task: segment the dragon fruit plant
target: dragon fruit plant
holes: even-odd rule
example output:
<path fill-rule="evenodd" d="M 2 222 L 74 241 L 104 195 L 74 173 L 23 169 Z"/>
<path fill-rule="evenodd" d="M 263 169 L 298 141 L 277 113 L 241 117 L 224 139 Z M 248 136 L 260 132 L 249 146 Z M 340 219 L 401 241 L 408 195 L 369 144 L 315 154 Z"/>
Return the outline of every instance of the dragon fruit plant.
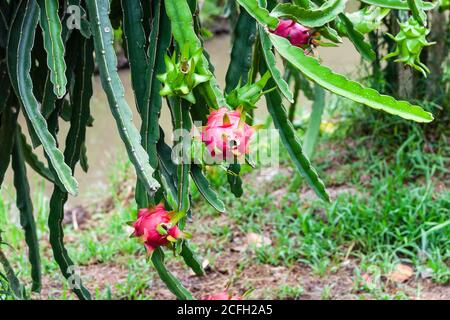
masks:
<path fill-rule="evenodd" d="M 400 62 L 422 70 L 427 68 L 418 60 L 422 46 L 431 45 L 427 41 L 427 13 L 435 5 L 421 0 L 409 1 L 362 0 L 361 10 L 351 14 L 344 13 L 346 0 L 304 0 L 300 1 L 248 0 L 228 1 L 227 10 L 234 35 L 225 88 L 219 87 L 209 56 L 203 45 L 201 20 L 198 15 L 200 0 L 0 0 L 0 184 L 11 163 L 20 218 L 24 230 L 32 277 L 32 291 L 39 291 L 41 287 L 40 253 L 38 244 L 26 164 L 53 185 L 48 221 L 50 242 L 55 260 L 76 295 L 81 299 L 92 299 L 80 278 L 73 282 L 74 263 L 64 245 L 63 210 L 68 197 L 78 195 L 78 184 L 74 176 L 77 165 L 87 172 L 86 142 L 86 127 L 94 125 L 89 106 L 93 93 L 92 79 L 96 67 L 116 126 L 137 176 L 135 199 L 139 210 L 133 225 L 135 238 L 140 239 L 158 274 L 178 299 L 195 299 L 188 290 L 167 268 L 164 260 L 167 249 L 180 256 L 199 277 L 205 273 L 189 243 L 190 233 L 196 229 L 189 226 L 196 218 L 189 193 L 190 183 L 194 183 L 206 201 L 218 211 L 226 214 L 226 207 L 212 188 L 203 172 L 207 165 L 219 165 L 226 168 L 231 191 L 238 197 L 243 194 L 240 167 L 251 149 L 249 142 L 257 129 L 252 123 L 252 115 L 258 101 L 265 97 L 265 105 L 276 129 L 297 170 L 320 198 L 329 201 L 326 188 L 308 157 L 285 109 L 286 103 L 294 104 L 298 95 L 285 80 L 309 81 L 317 87 L 371 108 L 413 121 L 426 123 L 433 120 L 433 116 L 419 106 L 380 93 L 331 70 L 320 62 L 320 58 L 307 53 L 316 46 L 337 46 L 347 37 L 366 61 L 373 61 L 376 56 L 365 34 L 378 30 L 383 19 L 390 16 L 392 8 L 412 17 L 402 22 L 400 34 L 394 37 Z M 173 129 L 189 132 L 197 129 L 202 133 L 198 141 L 216 163 L 192 162 L 196 154 L 189 153 L 179 161 L 172 161 L 172 146 L 166 144 L 159 119 L 164 99 L 171 113 Z M 124 87 L 118 74 L 114 38 L 116 29 L 122 29 L 125 49 L 130 68 L 135 103 L 131 106 L 124 98 Z M 3 255 L 0 261 L 7 270 L 8 279 L 13 292 L 20 298 L 20 283 Z M 286 75 L 276 66 L 276 56 L 283 58 L 290 76 Z M 70 128 L 65 137 L 58 129 L 60 121 L 69 121 Z M 138 111 L 141 125 L 138 129 L 132 119 L 132 107 Z M 235 299 L 225 292 L 206 299 Z M 38 158 L 34 150 L 42 145 L 46 160 Z M 18 124 L 19 113 L 25 117 L 26 125 Z M 65 139 L 64 151 L 58 146 Z"/>

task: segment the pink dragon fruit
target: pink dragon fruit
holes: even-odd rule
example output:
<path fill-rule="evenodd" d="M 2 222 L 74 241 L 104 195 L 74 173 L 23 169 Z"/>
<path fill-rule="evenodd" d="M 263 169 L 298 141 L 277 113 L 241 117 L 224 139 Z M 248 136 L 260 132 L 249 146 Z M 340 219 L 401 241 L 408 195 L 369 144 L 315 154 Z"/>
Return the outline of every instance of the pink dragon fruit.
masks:
<path fill-rule="evenodd" d="M 269 31 L 277 35 L 285 38 L 289 40 L 291 44 L 298 47 L 302 47 L 310 43 L 311 35 L 309 29 L 292 20 L 286 19 L 288 20 L 280 20 L 279 24 L 275 30 L 271 30 Z"/>
<path fill-rule="evenodd" d="M 140 209 L 138 213 L 138 219 L 133 224 L 134 230 L 133 236 L 138 237 L 143 239 L 145 247 L 149 253 L 152 253 L 157 247 L 166 245 L 171 241 L 175 241 L 183 235 L 183 234 L 176 225 L 171 226 L 170 221 L 172 212 L 167 212 L 162 204 L 159 204 L 151 208 Z"/>
<path fill-rule="evenodd" d="M 242 300 L 242 297 L 235 297 L 226 292 L 219 292 L 221 293 L 217 293 L 203 297 L 202 296 L 201 300 Z"/>
<path fill-rule="evenodd" d="M 220 109 L 212 111 L 208 117 L 207 124 L 202 131 L 202 140 L 205 144 L 210 155 L 216 159 L 220 156 L 221 160 L 225 160 L 232 156 L 238 156 L 249 153 L 249 147 L 250 139 L 255 131 L 253 127 L 250 126 L 242 119 L 241 110 L 230 110 L 225 107 L 220 108 Z"/>

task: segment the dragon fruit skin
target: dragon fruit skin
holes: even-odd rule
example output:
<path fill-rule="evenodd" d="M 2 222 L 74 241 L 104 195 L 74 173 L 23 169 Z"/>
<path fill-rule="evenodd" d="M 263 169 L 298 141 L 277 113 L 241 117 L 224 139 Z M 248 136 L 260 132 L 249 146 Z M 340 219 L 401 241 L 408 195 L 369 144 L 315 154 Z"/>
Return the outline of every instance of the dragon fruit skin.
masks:
<path fill-rule="evenodd" d="M 169 236 L 174 239 L 181 237 L 182 233 L 177 226 L 170 226 L 170 213 L 165 210 L 163 204 L 158 204 L 156 207 L 140 209 L 138 213 L 138 219 L 134 222 L 133 226 L 135 230 L 133 235 L 143 239 L 145 247 L 149 253 L 153 252 L 157 247 L 167 245 L 169 242 L 168 238 Z M 166 229 L 166 234 L 161 234 L 158 230 L 158 226 L 161 226 Z"/>
<path fill-rule="evenodd" d="M 292 20 L 287 19 L 285 20 L 280 20 L 279 24 L 275 30 L 271 30 L 269 31 L 277 35 L 285 38 L 289 40 L 291 44 L 298 47 L 302 47 L 310 43 L 311 35 L 309 29 L 296 22 Z"/>

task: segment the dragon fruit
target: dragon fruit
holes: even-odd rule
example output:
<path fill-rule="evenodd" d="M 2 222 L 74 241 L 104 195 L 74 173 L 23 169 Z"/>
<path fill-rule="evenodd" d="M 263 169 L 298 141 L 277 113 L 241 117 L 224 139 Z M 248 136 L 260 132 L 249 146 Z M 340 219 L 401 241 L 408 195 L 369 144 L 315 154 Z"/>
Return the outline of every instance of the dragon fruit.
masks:
<path fill-rule="evenodd" d="M 250 139 L 255 132 L 254 128 L 247 124 L 244 120 L 240 109 L 230 110 L 225 107 L 220 108 L 220 109 L 212 111 L 208 117 L 207 124 L 202 131 L 202 141 L 204 142 L 209 153 L 215 160 L 225 160 L 231 157 L 237 157 L 249 153 L 249 147 Z"/>
<path fill-rule="evenodd" d="M 172 226 L 170 221 L 173 213 L 171 212 L 167 212 L 162 204 L 159 204 L 151 208 L 140 209 L 138 213 L 138 219 L 133 223 L 134 231 L 133 236 L 143 239 L 145 247 L 149 253 L 152 253 L 157 247 L 167 245 L 171 242 L 175 242 L 178 238 L 182 237 L 183 234 L 176 225 Z"/>
<path fill-rule="evenodd" d="M 296 22 L 292 20 L 287 19 L 285 20 L 280 20 L 280 21 L 276 29 L 269 31 L 277 35 L 285 38 L 289 40 L 292 45 L 299 47 L 303 47 L 309 44 L 311 38 L 311 34 L 309 29 Z"/>

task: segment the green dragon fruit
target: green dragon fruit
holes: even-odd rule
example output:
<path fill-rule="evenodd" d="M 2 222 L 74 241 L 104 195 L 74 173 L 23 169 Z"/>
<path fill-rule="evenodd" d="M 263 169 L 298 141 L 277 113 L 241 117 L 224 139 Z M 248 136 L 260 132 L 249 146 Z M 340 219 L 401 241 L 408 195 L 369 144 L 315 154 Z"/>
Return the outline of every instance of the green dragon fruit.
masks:
<path fill-rule="evenodd" d="M 202 83 L 209 81 L 211 77 L 211 75 L 202 74 L 196 73 L 196 68 L 199 63 L 201 63 L 202 55 L 202 49 L 200 48 L 190 56 L 186 53 L 187 49 L 183 51 L 178 62 L 176 60 L 176 52 L 171 58 L 166 55 L 165 60 L 166 72 L 157 76 L 158 80 L 164 85 L 160 92 L 160 96 L 178 96 L 192 103 L 196 102 L 194 95 L 192 91 L 195 87 Z"/>
<path fill-rule="evenodd" d="M 405 22 L 400 24 L 400 32 L 395 37 L 390 34 L 386 34 L 398 44 L 394 52 L 390 53 L 383 58 L 388 59 L 397 56 L 396 62 L 400 62 L 410 66 L 419 71 L 426 77 L 428 72 L 430 72 L 427 66 L 420 61 L 420 55 L 424 47 L 429 46 L 434 44 L 434 42 L 427 42 L 426 37 L 430 31 L 425 27 L 421 25 L 412 16 Z"/>

